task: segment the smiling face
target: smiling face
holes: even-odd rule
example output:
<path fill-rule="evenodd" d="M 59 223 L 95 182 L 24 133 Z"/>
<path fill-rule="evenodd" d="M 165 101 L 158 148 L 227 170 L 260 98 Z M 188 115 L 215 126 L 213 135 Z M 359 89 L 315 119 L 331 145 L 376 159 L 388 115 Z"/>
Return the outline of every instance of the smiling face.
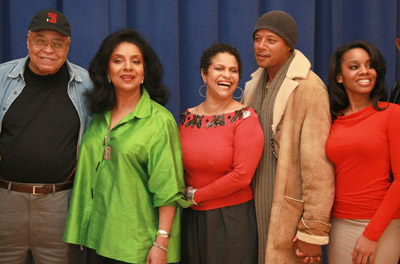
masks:
<path fill-rule="evenodd" d="M 128 93 L 140 91 L 140 86 L 144 78 L 144 65 L 142 53 L 140 49 L 134 44 L 127 42 L 123 42 L 115 48 L 110 57 L 108 68 L 108 73 L 111 80 L 114 86 L 116 92 L 124 92 Z"/>
<path fill-rule="evenodd" d="M 291 53 L 290 47 L 288 46 L 283 38 L 271 31 L 266 29 L 260 29 L 255 33 L 254 38 L 254 52 L 257 63 L 258 66 L 267 69 L 269 73 L 276 73 L 285 62 Z"/>
<path fill-rule="evenodd" d="M 68 54 L 70 41 L 69 37 L 63 35 L 55 31 L 47 30 L 41 30 L 43 31 L 31 32 L 27 35 L 27 44 L 28 52 L 30 60 L 29 63 L 29 67 L 35 74 L 42 75 L 47 75 L 56 73 L 62 66 L 65 62 Z M 65 45 L 61 48 L 53 47 L 56 43 L 62 43 Z M 40 43 L 45 43 L 48 42 L 45 46 L 40 45 Z"/>
<path fill-rule="evenodd" d="M 377 77 L 377 73 L 375 69 L 371 66 L 370 57 L 367 51 L 361 48 L 355 48 L 350 50 L 343 54 L 341 65 L 341 73 L 337 77 L 337 82 L 342 83 L 349 97 L 362 95 L 369 96 L 375 85 Z"/>
<path fill-rule="evenodd" d="M 239 79 L 239 66 L 235 56 L 231 54 L 226 52 L 221 52 L 223 53 L 218 53 L 212 58 L 211 63 L 208 69 L 208 73 L 206 75 L 202 69 L 201 73 L 203 81 L 207 84 L 207 97 L 222 98 L 231 98 L 234 92 L 237 87 Z"/>

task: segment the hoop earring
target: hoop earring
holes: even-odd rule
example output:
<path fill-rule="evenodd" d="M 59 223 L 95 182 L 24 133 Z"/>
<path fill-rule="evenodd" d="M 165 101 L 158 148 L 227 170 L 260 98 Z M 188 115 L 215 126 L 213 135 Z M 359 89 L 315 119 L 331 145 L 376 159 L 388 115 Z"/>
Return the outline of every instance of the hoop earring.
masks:
<path fill-rule="evenodd" d="M 202 85 L 201 85 L 199 89 L 199 93 L 201 97 L 205 98 L 206 96 L 201 93 L 201 89 L 204 87 L 207 87 L 206 83 Z"/>
<path fill-rule="evenodd" d="M 242 88 L 238 86 L 237 89 L 239 89 L 241 91 L 241 95 L 237 97 L 236 97 L 232 95 L 233 98 L 238 100 L 241 99 L 242 95 L 243 97 L 244 92 L 243 88 Z"/>
<path fill-rule="evenodd" d="M 107 75 L 107 79 L 110 84 L 111 82 L 111 80 L 108 74 Z"/>

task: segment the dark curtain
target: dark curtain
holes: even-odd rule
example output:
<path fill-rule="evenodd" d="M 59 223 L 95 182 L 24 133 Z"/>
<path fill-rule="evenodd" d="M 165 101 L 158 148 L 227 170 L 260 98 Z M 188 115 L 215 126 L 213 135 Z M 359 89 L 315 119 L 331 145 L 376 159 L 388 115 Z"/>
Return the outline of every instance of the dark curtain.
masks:
<path fill-rule="evenodd" d="M 253 54 L 252 31 L 259 16 L 268 11 L 278 9 L 288 12 L 294 17 L 298 24 L 299 38 L 297 46 L 310 60 L 316 73 L 326 82 L 328 62 L 331 53 L 341 44 L 360 39 L 366 40 L 377 46 L 383 54 L 387 62 L 387 86 L 388 92 L 395 80 L 400 78 L 400 55 L 396 53 L 395 39 L 400 23 L 400 9 L 399 0 L 323 0 L 198 0 L 24 0 L 0 0 L 0 63 L 27 55 L 26 38 L 28 25 L 32 17 L 38 10 L 52 8 L 60 10 L 67 16 L 72 28 L 72 41 L 68 58 L 72 62 L 87 68 L 100 43 L 109 33 L 128 27 L 137 29 L 146 37 L 158 54 L 165 69 L 164 82 L 171 90 L 171 98 L 166 107 L 176 116 L 187 108 L 198 104 L 203 100 L 197 91 L 202 83 L 200 76 L 199 62 L 202 51 L 215 42 L 227 42 L 237 47 L 242 57 L 244 73 L 239 85 L 243 86 L 257 66 Z M 238 90 L 235 96 L 241 96 Z"/>
<path fill-rule="evenodd" d="M 377 46 L 385 57 L 387 64 L 386 86 L 389 92 L 395 80 L 400 79 L 400 56 L 395 49 L 395 38 L 400 26 L 400 7 L 399 0 L 247 0 L 65 0 L 0 0 L 0 63 L 10 60 L 26 56 L 26 36 L 30 20 L 38 10 L 53 8 L 60 10 L 67 16 L 72 28 L 72 39 L 68 59 L 72 62 L 87 68 L 100 43 L 109 33 L 128 27 L 138 29 L 147 39 L 159 55 L 165 69 L 164 82 L 171 90 L 171 98 L 167 106 L 176 118 L 187 108 L 198 104 L 203 100 L 197 91 L 202 83 L 200 76 L 199 62 L 202 51 L 215 42 L 227 42 L 237 47 L 242 57 L 244 74 L 239 84 L 242 88 L 253 71 L 257 68 L 253 53 L 252 31 L 259 16 L 268 11 L 278 9 L 291 13 L 298 25 L 298 43 L 296 48 L 302 51 L 310 60 L 316 73 L 327 83 L 327 73 L 329 57 L 336 48 L 345 43 L 360 39 L 366 40 Z"/>

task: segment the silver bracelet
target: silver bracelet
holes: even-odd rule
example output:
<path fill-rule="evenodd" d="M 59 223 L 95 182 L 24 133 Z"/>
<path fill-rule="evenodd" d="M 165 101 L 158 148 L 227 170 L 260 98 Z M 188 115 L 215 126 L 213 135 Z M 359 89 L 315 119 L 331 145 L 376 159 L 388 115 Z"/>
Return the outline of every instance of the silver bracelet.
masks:
<path fill-rule="evenodd" d="M 194 205 L 199 205 L 195 202 L 194 197 L 194 193 L 195 193 L 197 189 L 192 189 L 188 191 L 187 192 L 186 197 L 187 201 Z"/>
<path fill-rule="evenodd" d="M 157 232 L 157 236 L 163 237 L 165 238 L 169 238 L 171 235 L 171 233 L 164 230 L 159 229 Z"/>
<path fill-rule="evenodd" d="M 153 245 L 156 246 L 156 247 L 161 249 L 165 251 L 166 252 L 168 252 L 168 249 L 159 244 L 155 242 L 154 241 Z"/>

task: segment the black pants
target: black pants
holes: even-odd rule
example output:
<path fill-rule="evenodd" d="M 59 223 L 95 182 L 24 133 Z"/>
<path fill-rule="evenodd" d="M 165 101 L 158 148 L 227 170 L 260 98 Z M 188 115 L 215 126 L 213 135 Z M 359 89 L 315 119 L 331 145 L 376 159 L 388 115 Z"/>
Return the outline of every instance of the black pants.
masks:
<path fill-rule="evenodd" d="M 88 248 L 87 247 L 86 258 L 86 264 L 130 264 L 125 262 L 124 262 L 112 259 L 111 259 L 98 255 L 95 250 Z"/>
<path fill-rule="evenodd" d="M 255 214 L 254 201 L 252 200 L 241 204 L 215 209 L 204 211 L 198 211 L 188 208 L 183 210 L 182 219 L 182 227 L 181 260 L 180 264 L 221 264 L 229 263 L 252 264 L 257 263 L 258 254 L 258 249 L 257 230 Z"/>

